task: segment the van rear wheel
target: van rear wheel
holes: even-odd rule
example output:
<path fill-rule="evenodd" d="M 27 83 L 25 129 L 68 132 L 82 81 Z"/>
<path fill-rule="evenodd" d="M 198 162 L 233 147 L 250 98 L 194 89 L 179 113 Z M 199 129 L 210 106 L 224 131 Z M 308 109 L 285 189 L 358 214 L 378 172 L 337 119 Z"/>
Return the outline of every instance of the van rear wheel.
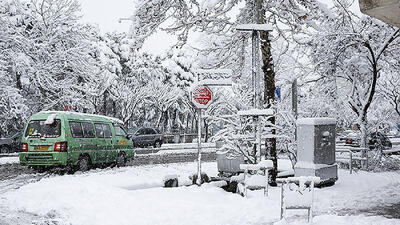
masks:
<path fill-rule="evenodd" d="M 117 167 L 122 167 L 126 165 L 126 157 L 124 153 L 120 153 L 118 156 L 117 161 Z"/>
<path fill-rule="evenodd" d="M 0 149 L 0 153 L 5 154 L 10 152 L 8 147 L 6 146 L 2 146 Z"/>
<path fill-rule="evenodd" d="M 81 172 L 88 171 L 90 168 L 90 162 L 89 157 L 84 155 L 85 156 L 81 156 L 78 161 L 78 170 L 83 171 Z"/>

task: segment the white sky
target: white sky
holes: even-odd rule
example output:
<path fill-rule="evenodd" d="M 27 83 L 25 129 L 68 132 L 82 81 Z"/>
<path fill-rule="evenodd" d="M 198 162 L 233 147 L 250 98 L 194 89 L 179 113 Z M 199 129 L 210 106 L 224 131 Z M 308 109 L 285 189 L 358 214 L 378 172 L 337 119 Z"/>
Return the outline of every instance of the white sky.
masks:
<path fill-rule="evenodd" d="M 77 0 L 80 2 L 83 16 L 82 19 L 83 22 L 87 22 L 93 24 L 97 24 L 102 34 L 103 33 L 116 31 L 119 32 L 128 32 L 130 27 L 130 21 L 123 21 L 120 23 L 118 22 L 119 18 L 125 18 L 131 16 L 134 10 L 135 4 L 135 0 Z M 158 32 L 154 35 L 150 36 L 143 46 L 142 50 L 154 54 L 161 54 L 169 49 L 176 39 L 172 36 L 168 35 L 164 32 Z"/>
<path fill-rule="evenodd" d="M 121 23 L 117 23 L 119 18 L 127 17 L 131 16 L 134 9 L 134 0 L 78 0 L 81 5 L 83 17 L 82 20 L 89 23 L 94 24 L 98 24 L 102 33 L 115 31 L 122 32 L 128 32 L 130 24 L 130 21 L 122 21 Z"/>

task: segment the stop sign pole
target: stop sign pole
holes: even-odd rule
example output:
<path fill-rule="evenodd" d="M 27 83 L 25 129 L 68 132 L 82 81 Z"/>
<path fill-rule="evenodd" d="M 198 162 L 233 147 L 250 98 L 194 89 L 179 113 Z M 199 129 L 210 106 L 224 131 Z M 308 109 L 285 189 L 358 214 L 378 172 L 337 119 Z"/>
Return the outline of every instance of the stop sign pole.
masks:
<path fill-rule="evenodd" d="M 213 95 L 211 90 L 206 86 L 197 86 L 192 90 L 191 95 L 191 100 L 193 104 L 197 107 L 198 115 L 198 141 L 197 139 L 198 145 L 198 164 L 197 177 L 196 184 L 200 186 L 201 184 L 201 111 L 202 109 L 206 109 L 211 103 L 213 99 Z"/>

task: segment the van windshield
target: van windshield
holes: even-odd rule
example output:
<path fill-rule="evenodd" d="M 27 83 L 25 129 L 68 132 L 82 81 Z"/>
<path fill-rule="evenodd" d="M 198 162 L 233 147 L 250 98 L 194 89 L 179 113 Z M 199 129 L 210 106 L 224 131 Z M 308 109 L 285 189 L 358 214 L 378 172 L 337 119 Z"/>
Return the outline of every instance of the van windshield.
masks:
<path fill-rule="evenodd" d="M 59 137 L 61 133 L 61 122 L 59 119 L 55 119 L 53 123 L 51 124 L 45 124 L 45 120 L 34 120 L 30 121 L 26 130 L 25 136 L 28 137 L 41 137 L 52 138 Z"/>

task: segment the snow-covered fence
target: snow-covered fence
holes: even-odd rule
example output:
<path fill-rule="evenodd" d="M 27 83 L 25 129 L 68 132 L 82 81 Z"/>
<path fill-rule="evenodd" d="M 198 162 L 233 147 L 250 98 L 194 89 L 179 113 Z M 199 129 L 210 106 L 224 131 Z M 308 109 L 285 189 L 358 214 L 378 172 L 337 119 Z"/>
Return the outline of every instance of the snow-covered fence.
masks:
<path fill-rule="evenodd" d="M 197 143 L 182 143 L 180 144 L 164 144 L 159 148 L 151 148 L 153 147 L 147 148 L 135 148 L 136 151 L 144 151 L 144 152 L 148 151 L 153 152 L 153 150 L 157 150 L 161 151 L 166 150 L 190 150 L 199 148 Z M 215 143 L 202 143 L 202 148 L 207 149 L 215 149 L 217 148 L 217 144 Z"/>
<path fill-rule="evenodd" d="M 245 196 L 247 196 L 247 189 L 264 189 L 264 196 L 268 196 L 268 186 L 269 178 L 268 170 L 273 168 L 273 164 L 271 160 L 264 160 L 257 164 L 242 164 L 240 165 L 240 169 L 244 171 L 244 178 L 243 183 L 239 184 L 239 191 Z M 252 175 L 249 173 L 251 172 L 255 173 Z"/>
<path fill-rule="evenodd" d="M 185 133 L 181 134 L 177 133 L 179 134 L 164 134 L 164 139 L 165 143 L 192 143 L 194 139 L 196 139 L 198 135 L 199 134 L 193 133 Z M 204 135 L 206 134 L 202 133 L 202 137 L 206 136 Z"/>
<path fill-rule="evenodd" d="M 349 165 L 349 169 L 351 175 L 352 173 L 352 167 L 353 157 L 352 153 L 353 154 L 351 150 L 345 149 L 336 149 L 336 153 L 340 153 L 340 156 L 336 156 L 336 162 L 348 163 Z M 342 156 L 342 153 L 348 153 L 348 156 L 350 157 Z"/>
<path fill-rule="evenodd" d="M 284 219 L 283 218 L 287 209 L 304 209 L 308 210 L 308 222 L 312 224 L 313 211 L 314 191 L 314 187 L 315 183 L 320 183 L 320 177 L 301 176 L 299 177 L 292 177 L 284 179 L 277 179 L 277 182 L 282 183 L 281 188 L 281 208 L 280 219 Z"/>

